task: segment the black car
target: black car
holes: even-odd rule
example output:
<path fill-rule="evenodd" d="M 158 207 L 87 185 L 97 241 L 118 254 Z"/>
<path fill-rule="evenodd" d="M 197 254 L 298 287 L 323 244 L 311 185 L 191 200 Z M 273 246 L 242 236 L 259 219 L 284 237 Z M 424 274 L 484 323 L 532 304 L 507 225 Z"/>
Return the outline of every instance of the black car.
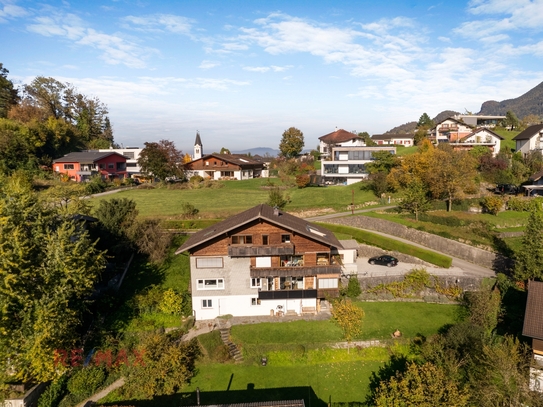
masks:
<path fill-rule="evenodd" d="M 515 185 L 511 184 L 497 184 L 495 191 L 496 194 L 502 194 L 502 195 L 506 194 L 515 195 L 519 192 L 519 188 Z"/>
<path fill-rule="evenodd" d="M 368 262 L 373 265 L 374 264 L 385 265 L 389 267 L 396 266 L 398 263 L 398 259 L 392 256 L 386 255 L 381 255 L 383 256 L 378 256 L 370 258 Z"/>

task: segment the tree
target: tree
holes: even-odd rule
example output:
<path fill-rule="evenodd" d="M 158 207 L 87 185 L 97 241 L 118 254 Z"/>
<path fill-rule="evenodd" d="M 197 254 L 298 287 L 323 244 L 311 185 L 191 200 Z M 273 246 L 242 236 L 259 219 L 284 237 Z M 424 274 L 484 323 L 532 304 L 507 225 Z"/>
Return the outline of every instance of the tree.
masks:
<path fill-rule="evenodd" d="M 377 146 L 378 144 L 374 141 L 372 140 L 370 135 L 366 132 L 361 132 L 357 135 L 362 138 L 363 138 L 366 145 L 367 146 Z"/>
<path fill-rule="evenodd" d="M 158 142 L 148 142 L 144 143 L 145 147 L 142 150 L 139 157 L 138 162 L 144 173 L 151 175 L 163 181 L 169 177 L 174 177 L 181 178 L 183 175 L 183 156 L 182 151 L 175 148 L 174 142 L 167 140 L 161 140 Z"/>
<path fill-rule="evenodd" d="M 6 118 L 11 107 L 15 106 L 19 100 L 18 91 L 14 86 L 11 80 L 7 79 L 7 74 L 10 72 L 5 68 L 4 68 L 2 63 L 0 63 L 0 118 Z"/>
<path fill-rule="evenodd" d="M 269 206 L 276 207 L 283 209 L 289 201 L 282 191 L 279 187 L 275 186 L 270 189 L 268 195 L 268 199 L 267 203 Z"/>
<path fill-rule="evenodd" d="M 419 119 L 419 120 L 417 123 L 417 128 L 421 128 L 423 127 L 427 129 L 431 128 L 435 125 L 434 124 L 433 120 L 429 117 L 427 113 L 423 113 Z"/>
<path fill-rule="evenodd" d="M 400 165 L 400 159 L 394 154 L 389 151 L 383 150 L 379 151 L 372 152 L 372 161 L 366 164 L 366 169 L 370 174 L 374 174 L 380 172 L 387 174 L 394 168 Z"/>
<path fill-rule="evenodd" d="M 220 151 L 220 154 L 231 154 L 230 150 L 228 148 L 222 147 Z"/>
<path fill-rule="evenodd" d="M 115 254 L 120 254 L 124 253 L 129 249 L 133 247 L 133 243 L 129 233 L 134 226 L 138 212 L 136 208 L 136 204 L 133 200 L 125 198 L 119 199 L 114 197 L 113 199 L 100 201 L 98 208 L 96 208 L 93 214 L 100 222 L 100 234 L 103 238 L 103 244 L 108 245 L 103 247 Z"/>
<path fill-rule="evenodd" d="M 407 185 L 402 199 L 399 205 L 400 210 L 414 214 L 417 222 L 419 218 L 419 214 L 428 211 L 431 207 L 430 201 L 427 199 L 428 192 L 423 183 L 420 179 L 414 179 Z"/>
<path fill-rule="evenodd" d="M 434 407 L 437 406 L 464 407 L 469 405 L 469 395 L 455 380 L 447 375 L 443 369 L 431 363 L 425 363 L 421 366 L 413 362 L 409 362 L 406 371 L 402 373 L 397 372 L 395 376 L 386 381 L 381 382 L 374 397 L 375 406 L 379 407 L 400 406 Z"/>
<path fill-rule="evenodd" d="M 331 312 L 333 318 L 342 330 L 344 338 L 349 343 L 360 334 L 362 330 L 361 326 L 364 315 L 364 311 L 358 307 L 349 299 L 341 299 L 334 301 Z"/>
<path fill-rule="evenodd" d="M 286 158 L 291 158 L 295 157 L 300 154 L 303 149 L 304 145 L 304 137 L 302 132 L 298 129 L 294 127 L 290 127 L 289 129 L 284 131 L 279 147 L 280 155 Z"/>
<path fill-rule="evenodd" d="M 534 207 L 531 211 L 522 240 L 522 246 L 517 250 L 515 263 L 514 276 L 516 279 L 521 281 L 531 279 L 543 280 L 543 271 L 541 266 L 543 263 L 543 214 L 539 209 Z"/>
<path fill-rule="evenodd" d="M 530 126 L 539 124 L 542 122 L 541 117 L 533 114 L 530 114 L 521 119 L 521 123 L 520 123 L 522 128 L 526 128 Z"/>
<path fill-rule="evenodd" d="M 506 116 L 504 120 L 503 121 L 503 126 L 505 127 L 509 127 L 509 131 L 510 129 L 511 131 L 519 126 L 519 121 L 517 117 L 513 111 L 510 110 L 506 112 Z"/>
<path fill-rule="evenodd" d="M 65 215 L 54 207 L 38 199 L 26 178 L 18 173 L 0 182 L 0 364 L 0 375 L 5 375 L 7 370 L 13 371 L 15 375 L 1 378 L 8 380 L 30 380 L 45 381 L 53 379 L 64 372 L 54 363 L 55 349 L 74 349 L 79 337 L 78 330 L 81 325 L 81 317 L 98 278 L 105 265 L 104 253 L 97 250 L 96 243 L 91 241 L 87 231 L 70 215 Z"/>

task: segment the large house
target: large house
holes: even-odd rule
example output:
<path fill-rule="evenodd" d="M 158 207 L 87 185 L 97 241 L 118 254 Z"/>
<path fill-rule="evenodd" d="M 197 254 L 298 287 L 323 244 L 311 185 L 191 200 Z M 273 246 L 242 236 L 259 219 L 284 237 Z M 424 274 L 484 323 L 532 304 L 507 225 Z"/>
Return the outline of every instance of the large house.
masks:
<path fill-rule="evenodd" d="M 356 134 L 345 130 L 336 128 L 334 132 L 327 134 L 323 136 L 319 137 L 320 142 L 319 147 L 319 151 L 323 160 L 329 158 L 332 153 L 332 149 L 335 147 L 351 147 L 358 146 L 358 147 L 366 145 L 364 139 Z"/>
<path fill-rule="evenodd" d="M 73 152 L 53 161 L 53 171 L 67 175 L 72 180 L 79 182 L 89 180 L 92 176 L 99 175 L 104 179 L 123 178 L 127 177 L 126 164 L 127 158 L 123 155 L 113 151 L 108 150 L 107 152 L 90 151 L 82 152 Z"/>
<path fill-rule="evenodd" d="M 193 234 L 175 253 L 189 252 L 190 259 L 191 283 L 193 313 L 197 320 L 212 319 L 222 315 L 245 316 L 296 314 L 319 312 L 321 300 L 339 295 L 339 280 L 347 265 L 356 263 L 356 248 L 345 249 L 332 232 L 265 204 L 261 204 Z"/>
<path fill-rule="evenodd" d="M 371 136 L 371 140 L 375 142 L 379 145 L 402 145 L 406 147 L 410 147 L 414 145 L 414 134 L 381 134 L 379 135 L 375 135 Z"/>
<path fill-rule="evenodd" d="M 396 154 L 396 147 L 389 146 L 384 146 L 374 147 L 333 147 L 331 154 L 331 159 L 327 161 L 322 161 L 321 174 L 321 182 L 327 185 L 350 185 L 360 181 L 368 177 L 368 173 L 365 165 L 373 160 L 373 153 L 379 151 L 388 151 L 393 154 Z"/>
<path fill-rule="evenodd" d="M 495 156 L 499 153 L 501 146 L 501 142 L 505 139 L 488 128 L 482 127 L 476 129 L 469 134 L 455 141 L 450 143 L 454 150 L 464 150 L 468 151 L 477 146 L 487 147 L 489 149 L 493 156 Z"/>
<path fill-rule="evenodd" d="M 502 121 L 506 118 L 505 116 L 489 115 L 478 115 L 462 114 L 454 115 L 454 119 L 460 120 L 467 125 L 478 128 L 482 127 L 485 128 L 493 128 L 497 126 Z"/>
<path fill-rule="evenodd" d="M 516 142 L 516 151 L 521 152 L 524 157 L 531 151 L 537 151 L 541 152 L 543 149 L 543 124 L 536 124 L 538 125 L 533 125 L 527 128 L 512 139 Z"/>
<path fill-rule="evenodd" d="M 451 117 L 444 120 L 435 125 L 430 131 L 429 139 L 437 143 L 438 144 L 444 142 L 455 142 L 467 136 L 472 132 L 474 128 L 460 120 Z"/>
<path fill-rule="evenodd" d="M 185 164 L 185 172 L 187 179 L 195 175 L 199 175 L 205 178 L 210 178 L 215 180 L 224 179 L 234 179 L 239 180 L 255 178 L 263 176 L 263 171 L 265 167 L 264 163 L 253 159 L 243 154 L 214 154 L 209 154 Z"/>
<path fill-rule="evenodd" d="M 127 158 L 126 162 L 126 166 L 127 176 L 131 178 L 142 175 L 141 168 L 138 162 L 139 156 L 143 149 L 138 147 L 128 147 L 124 148 L 120 148 L 100 149 L 96 151 L 101 152 L 115 152 L 121 154 Z"/>
<path fill-rule="evenodd" d="M 543 282 L 530 281 L 528 287 L 528 295 L 526 307 L 522 334 L 532 339 L 532 345 L 533 357 L 530 369 L 530 390 L 543 392 Z"/>

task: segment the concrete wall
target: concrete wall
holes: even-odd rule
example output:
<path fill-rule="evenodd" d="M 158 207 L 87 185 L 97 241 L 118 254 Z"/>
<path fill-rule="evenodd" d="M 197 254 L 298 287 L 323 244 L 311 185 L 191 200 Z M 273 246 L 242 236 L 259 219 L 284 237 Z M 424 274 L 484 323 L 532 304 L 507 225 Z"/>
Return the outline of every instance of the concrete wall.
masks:
<path fill-rule="evenodd" d="M 365 229 L 373 230 L 385 233 L 402 238 L 440 252 L 471 262 L 478 265 L 499 271 L 506 269 L 511 266 L 511 260 L 504 256 L 499 254 L 467 245 L 456 241 L 432 234 L 424 232 L 395 223 L 386 220 L 362 216 L 352 217 L 328 220 L 326 222 Z"/>

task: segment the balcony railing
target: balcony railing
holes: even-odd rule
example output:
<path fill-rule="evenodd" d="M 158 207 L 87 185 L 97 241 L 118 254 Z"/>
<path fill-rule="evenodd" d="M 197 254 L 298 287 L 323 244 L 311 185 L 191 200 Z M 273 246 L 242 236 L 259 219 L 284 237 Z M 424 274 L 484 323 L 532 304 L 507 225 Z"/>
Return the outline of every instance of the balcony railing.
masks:
<path fill-rule="evenodd" d="M 264 300 L 281 299 L 294 299 L 313 298 L 317 298 L 317 289 L 307 289 L 305 290 L 287 290 L 265 291 L 258 291 L 258 299 Z"/>
<path fill-rule="evenodd" d="M 341 265 L 321 266 L 316 265 L 314 266 L 279 267 L 275 268 L 270 267 L 262 268 L 250 267 L 250 273 L 251 277 L 261 278 L 266 277 L 296 277 L 311 276 L 325 274 L 341 274 Z"/>
<path fill-rule="evenodd" d="M 232 245 L 228 247 L 228 255 L 232 257 L 242 257 L 261 256 L 265 256 L 292 255 L 295 253 L 294 249 L 294 245 L 290 244 L 281 244 L 283 245 L 271 246 L 268 245 L 264 246 L 254 246 Z"/>

